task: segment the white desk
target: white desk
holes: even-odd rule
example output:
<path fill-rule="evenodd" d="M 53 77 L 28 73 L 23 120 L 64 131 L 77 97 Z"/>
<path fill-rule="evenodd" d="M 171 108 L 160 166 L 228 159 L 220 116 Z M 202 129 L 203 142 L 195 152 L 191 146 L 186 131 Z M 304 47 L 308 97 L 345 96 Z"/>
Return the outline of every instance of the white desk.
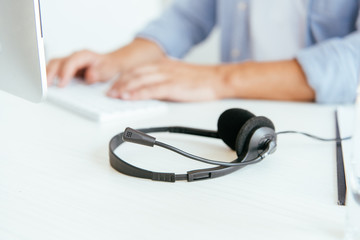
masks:
<path fill-rule="evenodd" d="M 336 107 L 310 104 L 231 100 L 206 103 L 182 104 L 171 104 L 168 112 L 161 115 L 135 120 L 126 119 L 122 122 L 99 124 L 78 116 L 47 103 L 37 105 L 0 93 L 0 239 L 8 240 L 17 239 L 172 239 L 343 239 L 346 207 L 336 206 L 337 198 L 335 158 L 335 144 L 320 142 L 297 135 L 279 135 L 277 152 L 260 163 L 246 167 L 232 174 L 216 179 L 189 183 L 185 182 L 167 183 L 140 179 L 120 174 L 110 167 L 108 157 L 108 143 L 111 137 L 130 125 L 135 128 L 176 125 L 215 129 L 218 117 L 224 110 L 233 107 L 245 108 L 257 115 L 264 115 L 271 119 L 278 130 L 300 130 L 327 137 L 335 137 L 333 111 Z M 153 170 L 181 173 L 208 165 L 191 161 L 159 148 L 150 148 L 128 144 L 121 149 L 121 156 L 133 164 Z M 159 134 L 159 139 L 193 153 L 216 159 L 232 159 L 235 155 L 222 142 L 186 136 Z"/>

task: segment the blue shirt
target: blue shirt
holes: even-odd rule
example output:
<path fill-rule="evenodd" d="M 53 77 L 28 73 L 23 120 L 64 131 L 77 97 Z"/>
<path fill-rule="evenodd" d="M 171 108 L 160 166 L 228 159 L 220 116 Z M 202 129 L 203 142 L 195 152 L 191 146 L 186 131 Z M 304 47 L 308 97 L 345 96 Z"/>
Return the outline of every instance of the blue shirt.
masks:
<path fill-rule="evenodd" d="M 306 76 L 309 84 L 314 90 L 316 94 L 316 101 L 320 103 L 350 103 L 356 101 L 360 66 L 360 34 L 358 30 L 360 25 L 359 9 L 360 0 L 309 0 L 307 8 L 307 24 L 305 36 L 306 47 L 300 50 L 296 57 Z M 138 34 L 138 37 L 146 38 L 155 42 L 169 55 L 180 59 L 194 46 L 206 38 L 215 26 L 219 26 L 221 33 L 221 62 L 239 62 L 251 59 L 249 29 L 249 9 L 245 7 L 252 0 L 175 0 L 173 4 L 157 19 L 152 22 Z"/>

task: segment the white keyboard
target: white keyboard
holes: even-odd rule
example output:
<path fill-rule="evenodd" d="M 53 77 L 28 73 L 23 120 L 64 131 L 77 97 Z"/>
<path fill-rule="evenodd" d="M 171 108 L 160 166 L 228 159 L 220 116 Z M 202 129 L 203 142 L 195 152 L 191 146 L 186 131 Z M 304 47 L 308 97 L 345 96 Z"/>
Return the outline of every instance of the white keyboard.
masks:
<path fill-rule="evenodd" d="M 120 120 L 126 117 L 144 115 L 166 110 L 167 104 L 163 102 L 153 100 L 139 101 L 126 101 L 118 99 L 113 99 L 106 96 L 106 92 L 112 84 L 108 83 L 98 83 L 90 85 L 84 83 L 80 80 L 73 80 L 66 88 L 59 88 L 55 86 L 49 87 L 47 95 L 47 99 L 51 102 L 74 112 L 96 121 L 102 121 Z"/>

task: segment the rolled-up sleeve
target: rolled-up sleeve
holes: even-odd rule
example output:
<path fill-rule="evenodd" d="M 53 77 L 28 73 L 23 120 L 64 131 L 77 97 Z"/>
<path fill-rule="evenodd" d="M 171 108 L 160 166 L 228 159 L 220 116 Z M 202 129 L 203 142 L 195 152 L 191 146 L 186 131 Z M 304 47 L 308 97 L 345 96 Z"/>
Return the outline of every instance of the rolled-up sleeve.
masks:
<path fill-rule="evenodd" d="M 301 50 L 297 56 L 297 59 L 301 66 L 307 78 L 308 83 L 314 90 L 316 94 L 316 102 L 321 103 L 352 103 L 356 100 L 359 81 L 360 59 L 360 32 L 356 31 L 343 38 L 338 38 L 330 39 L 308 48 Z"/>
<path fill-rule="evenodd" d="M 156 43 L 165 51 L 167 55 L 177 58 L 183 57 L 192 47 L 206 38 L 212 30 L 216 23 L 216 0 L 175 0 L 173 4 L 157 19 L 148 24 L 143 30 L 138 33 L 136 37 L 148 39 Z"/>

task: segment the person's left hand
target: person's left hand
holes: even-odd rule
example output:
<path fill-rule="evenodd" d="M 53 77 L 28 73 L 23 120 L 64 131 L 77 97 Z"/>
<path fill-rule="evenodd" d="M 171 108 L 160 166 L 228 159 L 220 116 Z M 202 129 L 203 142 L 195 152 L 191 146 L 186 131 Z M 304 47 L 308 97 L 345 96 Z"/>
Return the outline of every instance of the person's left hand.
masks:
<path fill-rule="evenodd" d="M 200 101 L 213 100 L 222 98 L 223 88 L 222 80 L 219 71 L 219 66 L 208 66 L 196 65 L 170 59 L 165 59 L 158 62 L 144 65 L 123 73 L 120 77 L 114 84 L 108 92 L 107 95 L 114 98 L 120 98 L 124 100 L 138 100 L 153 99 L 173 101 Z"/>

